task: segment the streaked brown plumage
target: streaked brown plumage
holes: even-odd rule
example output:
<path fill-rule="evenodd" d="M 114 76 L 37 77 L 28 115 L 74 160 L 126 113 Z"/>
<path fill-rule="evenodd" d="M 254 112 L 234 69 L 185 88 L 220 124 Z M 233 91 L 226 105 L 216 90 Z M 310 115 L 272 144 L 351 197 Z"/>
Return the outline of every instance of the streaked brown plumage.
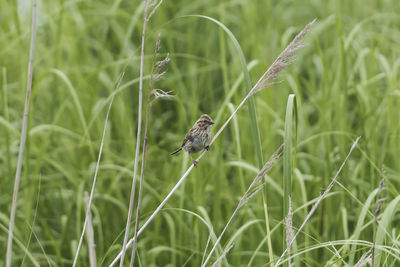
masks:
<path fill-rule="evenodd" d="M 182 150 L 188 152 L 194 165 L 197 166 L 197 161 L 193 160 L 192 155 L 193 153 L 197 153 L 203 149 L 208 149 L 209 143 L 211 139 L 211 127 L 214 123 L 210 116 L 206 114 L 200 115 L 200 117 L 186 135 L 180 148 L 179 148 L 169 155 L 174 155 L 178 153 Z"/>

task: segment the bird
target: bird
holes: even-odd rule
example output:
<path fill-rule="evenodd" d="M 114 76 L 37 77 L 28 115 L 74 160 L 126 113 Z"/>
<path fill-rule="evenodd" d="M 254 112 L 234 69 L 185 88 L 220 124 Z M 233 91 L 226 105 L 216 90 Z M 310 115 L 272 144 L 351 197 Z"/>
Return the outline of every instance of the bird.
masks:
<path fill-rule="evenodd" d="M 203 149 L 209 150 L 209 145 L 211 138 L 211 127 L 214 123 L 210 116 L 206 114 L 200 115 L 200 117 L 186 135 L 181 146 L 169 155 L 174 155 L 178 153 L 182 150 L 188 152 L 194 166 L 197 166 L 197 161 L 193 159 L 192 154 L 200 151 Z"/>

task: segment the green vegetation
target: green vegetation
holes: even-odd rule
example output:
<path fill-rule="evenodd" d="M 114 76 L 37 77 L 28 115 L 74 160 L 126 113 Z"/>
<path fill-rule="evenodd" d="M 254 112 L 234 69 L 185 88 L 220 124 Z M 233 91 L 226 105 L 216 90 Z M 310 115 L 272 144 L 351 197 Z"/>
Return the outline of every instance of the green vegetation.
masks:
<path fill-rule="evenodd" d="M 153 103 L 150 117 L 141 214 L 141 224 L 147 219 L 187 169 L 190 162 L 188 155 L 169 156 L 181 143 L 185 134 L 201 114 L 208 113 L 215 121 L 214 133 L 218 130 L 255 83 L 300 30 L 315 18 L 319 18 L 305 38 L 306 47 L 296 53 L 296 61 L 283 71 L 275 84 L 255 95 L 249 105 L 244 105 L 188 178 L 139 238 L 135 266 L 200 266 L 258 171 L 284 141 L 292 143 L 266 176 L 264 189 L 245 204 L 234 217 L 209 263 L 216 261 L 224 249 L 234 245 L 221 262 L 221 266 L 269 266 L 277 261 L 286 248 L 284 223 L 289 204 L 286 196 L 291 195 L 294 233 L 298 229 L 313 205 L 335 175 L 357 137 L 362 136 L 338 178 L 337 182 L 296 239 L 290 253 L 292 266 L 353 266 L 363 255 L 371 258 L 371 249 L 375 241 L 375 266 L 397 266 L 400 262 L 399 194 L 400 182 L 400 6 L 396 0 L 312 1 L 254 1 L 166 0 L 148 22 L 145 45 L 144 103 L 146 101 L 155 43 L 161 32 L 160 61 L 169 53 L 171 59 L 167 73 L 154 87 L 173 92 L 174 98 Z M 116 83 L 125 69 L 125 75 L 115 97 L 108 122 L 98 177 L 91 209 L 98 266 L 107 266 L 121 250 L 127 217 L 134 162 L 137 126 L 140 49 L 144 4 L 140 1 L 59 0 L 38 2 L 38 22 L 27 138 L 16 213 L 13 248 L 13 266 L 70 266 L 73 261 L 85 218 L 85 192 L 91 188 L 107 110 Z M 0 1 L 0 85 L 0 267 L 5 261 L 10 211 L 25 98 L 31 27 L 31 7 L 28 1 Z M 79 256 L 78 266 L 90 266 L 86 237 Z M 377 198 L 383 199 L 381 212 L 375 213 Z M 382 177 L 386 180 L 381 193 L 378 188 Z M 272 234 L 267 236 L 266 217 Z M 126 265 L 132 253 L 128 250 L 125 257 Z"/>

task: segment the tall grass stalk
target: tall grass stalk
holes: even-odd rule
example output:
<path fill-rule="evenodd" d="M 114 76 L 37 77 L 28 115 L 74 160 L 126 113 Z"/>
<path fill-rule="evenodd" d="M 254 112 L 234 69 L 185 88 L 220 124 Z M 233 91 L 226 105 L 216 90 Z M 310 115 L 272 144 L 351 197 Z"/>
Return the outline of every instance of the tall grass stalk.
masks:
<path fill-rule="evenodd" d="M 135 228 L 130 265 L 132 267 L 135 261 L 136 247 L 138 240 L 137 234 L 139 229 L 140 215 L 142 195 L 144 179 L 144 171 L 146 163 L 146 158 L 148 139 L 148 128 L 150 120 L 150 114 L 152 105 L 155 100 L 162 98 L 171 98 L 172 96 L 168 93 L 158 89 L 153 90 L 154 83 L 160 79 L 164 76 L 166 72 L 161 72 L 163 68 L 167 65 L 170 59 L 168 53 L 165 59 L 159 62 L 155 62 L 159 51 L 160 43 L 160 33 L 157 40 L 156 46 L 153 58 L 151 77 L 149 83 L 148 95 L 147 99 L 146 110 L 145 126 L 143 147 L 142 156 L 141 173 L 140 177 L 139 190 L 136 213 Z M 154 96 L 154 99 L 151 98 Z"/>
<path fill-rule="evenodd" d="M 346 157 L 337 172 L 324 192 L 318 199 L 309 212 L 301 225 L 283 253 L 282 253 L 280 257 L 274 266 L 278 266 L 281 262 L 283 258 L 288 252 L 288 250 L 294 242 L 297 237 L 304 227 L 316 210 L 322 201 L 327 195 L 334 185 L 336 181 L 338 176 L 341 172 L 352 152 L 358 143 L 358 142 L 361 137 L 358 137 L 352 145 Z"/>
<path fill-rule="evenodd" d="M 29 57 L 28 70 L 27 85 L 25 102 L 23 119 L 20 140 L 20 144 L 18 154 L 18 159 L 16 171 L 14 187 L 11 208 L 10 221 L 9 225 L 7 246 L 6 259 L 6 267 L 10 267 L 12 260 L 12 249 L 13 233 L 15 221 L 15 217 L 19 187 L 21 175 L 23 159 L 26 138 L 28 125 L 29 106 L 32 87 L 33 65 L 34 52 L 35 48 L 35 44 L 37 25 L 37 0 L 33 0 L 32 13 L 32 21 L 31 36 Z"/>
<path fill-rule="evenodd" d="M 159 205 L 156 209 L 152 214 L 142 226 L 137 233 L 137 238 L 141 234 L 150 223 L 158 214 L 160 211 L 165 205 L 169 199 L 176 191 L 182 184 L 186 179 L 186 178 L 190 172 L 191 172 L 194 167 L 193 163 L 177 183 L 171 190 L 169 193 Z M 110 265 L 110 267 L 114 266 L 119 260 L 121 258 L 122 252 L 122 250 L 114 259 Z M 126 248 L 130 247 L 133 244 L 134 238 L 131 238 L 127 244 L 126 243 Z"/>
<path fill-rule="evenodd" d="M 234 244 L 233 242 L 228 248 L 223 251 L 223 252 L 218 258 L 211 266 L 211 267 L 215 267 L 219 264 L 229 251 L 233 248 Z"/>
<path fill-rule="evenodd" d="M 90 194 L 87 205 L 85 220 L 84 224 L 80 238 L 77 248 L 72 266 L 76 266 L 81 246 L 82 246 L 84 234 L 85 234 L 87 225 L 88 225 L 88 221 L 90 216 L 90 212 L 91 206 L 93 200 L 94 192 L 97 180 L 98 172 L 100 164 L 103 149 L 107 126 L 112 105 L 116 94 L 123 78 L 125 74 L 124 70 L 120 76 L 117 82 L 113 91 L 112 96 L 107 112 L 104 125 L 100 147 L 97 161 L 92 185 Z"/>
<path fill-rule="evenodd" d="M 129 235 L 129 231 L 133 209 L 135 194 L 135 190 L 136 182 L 138 167 L 139 156 L 141 137 L 142 115 L 143 84 L 144 66 L 144 54 L 146 30 L 147 23 L 155 12 L 162 2 L 161 0 L 156 4 L 150 0 L 145 0 L 143 21 L 142 34 L 141 46 L 139 84 L 138 117 L 137 130 L 135 155 L 134 166 L 134 170 L 131 189 L 128 213 L 125 230 L 124 238 L 122 246 L 122 252 L 121 256 L 120 267 L 123 267 L 124 257 L 126 249 L 126 246 Z M 149 15 L 149 8 L 155 5 L 155 6 Z"/>
<path fill-rule="evenodd" d="M 210 142 L 210 147 L 215 141 L 226 127 L 239 110 L 250 97 L 265 88 L 271 85 L 271 81 L 276 78 L 279 74 L 287 65 L 293 61 L 293 56 L 296 51 L 303 47 L 302 43 L 302 39 L 307 33 L 312 25 L 314 24 L 315 20 L 312 21 L 304 27 L 304 28 L 293 40 L 278 57 L 262 76 L 248 94 L 237 107 L 235 110 L 226 121 L 220 128 L 214 136 Z M 169 199 L 186 179 L 190 172 L 193 170 L 194 166 L 192 163 L 188 169 L 156 209 L 139 230 L 137 236 L 139 236 L 149 224 L 157 215 L 167 202 Z M 114 266 L 122 256 L 123 252 L 121 251 L 114 259 L 110 265 L 110 266 Z M 207 151 L 204 149 L 197 159 L 197 163 L 204 156 Z M 128 247 L 133 243 L 133 238 L 125 245 Z"/>
<path fill-rule="evenodd" d="M 95 267 L 97 266 L 96 255 L 95 245 L 94 238 L 94 233 L 92 221 L 92 216 L 90 211 L 89 209 L 88 216 L 88 221 L 86 230 L 88 246 L 89 255 L 89 259 L 90 267 Z M 85 199 L 86 209 L 90 208 L 89 207 L 89 195 L 87 191 L 85 191 Z"/>
<path fill-rule="evenodd" d="M 206 245 L 204 249 L 203 256 L 201 261 L 201 265 L 203 265 L 205 258 L 207 254 L 207 250 L 209 245 L 211 241 L 212 235 L 214 232 L 212 228 L 209 235 L 209 236 L 207 240 Z"/>

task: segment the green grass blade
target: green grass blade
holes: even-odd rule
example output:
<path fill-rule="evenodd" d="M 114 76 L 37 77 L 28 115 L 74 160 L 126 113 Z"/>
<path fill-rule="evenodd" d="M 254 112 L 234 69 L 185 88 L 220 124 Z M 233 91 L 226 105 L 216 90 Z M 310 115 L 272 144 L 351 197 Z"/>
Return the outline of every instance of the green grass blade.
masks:
<path fill-rule="evenodd" d="M 284 140 L 283 165 L 283 176 L 284 184 L 283 182 L 284 192 L 284 205 L 283 214 L 285 218 L 288 212 L 288 200 L 292 193 L 292 175 L 293 169 L 292 148 L 297 145 L 293 145 L 293 140 L 296 140 L 297 116 L 296 102 L 294 94 L 290 94 L 288 98 L 287 105 L 285 121 Z"/>
<path fill-rule="evenodd" d="M 292 197 L 292 176 L 293 170 L 292 147 L 296 147 L 296 144 L 293 145 L 293 140 L 296 140 L 297 116 L 296 99 L 294 94 L 290 94 L 288 98 L 287 104 L 285 121 L 284 138 L 283 166 L 283 185 L 284 191 L 283 204 L 283 218 L 287 217 L 289 210 L 289 201 Z M 286 236 L 286 227 L 283 227 L 283 236 Z M 283 247 L 286 247 L 286 237 L 283 240 Z"/>
<path fill-rule="evenodd" d="M 73 99 L 73 101 L 77 110 L 81 125 L 84 131 L 84 134 L 87 139 L 89 150 L 92 157 L 93 158 L 95 157 L 93 149 L 91 144 L 88 125 L 85 118 L 82 106 L 76 91 L 70 80 L 65 73 L 61 71 L 56 69 L 53 69 L 49 72 L 53 73 L 57 76 L 62 79 L 67 86 L 68 89 Z"/>

